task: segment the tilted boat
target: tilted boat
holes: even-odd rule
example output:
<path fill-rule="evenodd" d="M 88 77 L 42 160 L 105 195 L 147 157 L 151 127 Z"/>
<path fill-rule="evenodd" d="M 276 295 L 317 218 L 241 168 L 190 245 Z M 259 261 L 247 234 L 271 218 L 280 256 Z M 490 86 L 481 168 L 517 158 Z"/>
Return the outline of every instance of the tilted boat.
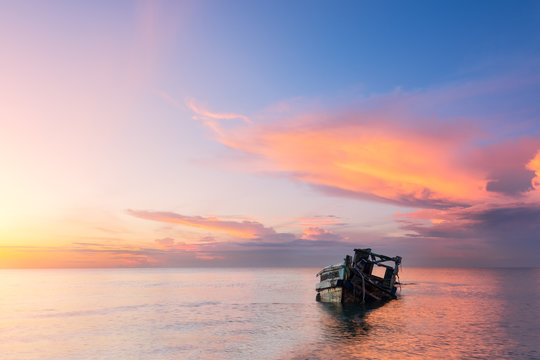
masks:
<path fill-rule="evenodd" d="M 326 267 L 317 274 L 320 278 L 320 282 L 316 285 L 317 295 L 316 300 L 322 302 L 345 303 L 368 303 L 383 302 L 397 298 L 398 273 L 402 258 L 399 256 L 391 257 L 374 253 L 368 248 L 366 249 L 354 249 L 354 256 L 347 255 L 342 264 L 338 264 Z"/>

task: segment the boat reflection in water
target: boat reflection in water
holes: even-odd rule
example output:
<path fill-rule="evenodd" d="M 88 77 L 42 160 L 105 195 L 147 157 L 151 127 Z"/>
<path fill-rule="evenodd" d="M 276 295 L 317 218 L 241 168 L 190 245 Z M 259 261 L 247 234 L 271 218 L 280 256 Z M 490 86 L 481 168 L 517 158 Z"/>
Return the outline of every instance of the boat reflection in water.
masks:
<path fill-rule="evenodd" d="M 384 303 L 362 304 L 323 303 L 320 305 L 325 314 L 322 320 L 323 324 L 324 336 L 329 339 L 334 337 L 342 342 L 344 338 L 353 339 L 358 337 L 367 336 L 371 327 L 367 319 L 367 315 L 372 311 L 384 305 Z"/>
<path fill-rule="evenodd" d="M 356 358 L 360 357 L 368 359 L 382 358 L 381 354 L 384 358 L 391 358 L 390 354 L 379 346 L 383 343 L 392 342 L 392 339 L 380 339 L 382 323 L 374 323 L 374 319 L 378 317 L 377 313 L 384 308 L 399 303 L 399 301 L 389 303 L 354 304 L 332 303 L 319 302 L 319 340 L 301 350 L 295 351 L 296 355 L 290 358 L 294 360 L 307 359 L 320 360 L 325 359 Z M 386 324 L 391 328 L 400 327 L 400 323 Z"/>

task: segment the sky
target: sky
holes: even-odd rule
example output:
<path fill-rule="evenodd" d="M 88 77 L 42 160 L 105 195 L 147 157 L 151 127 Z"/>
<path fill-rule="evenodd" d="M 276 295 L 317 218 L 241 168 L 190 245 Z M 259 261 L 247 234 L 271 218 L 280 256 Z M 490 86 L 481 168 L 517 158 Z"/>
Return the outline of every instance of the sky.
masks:
<path fill-rule="evenodd" d="M 320 267 L 339 262 L 355 248 L 367 247 L 390 256 L 402 255 L 404 266 L 481 267 L 540 266 L 540 3 L 536 1 L 409 1 L 103 1 L 50 1 L 2 1 L 0 14 L 0 268 L 299 266 Z"/>

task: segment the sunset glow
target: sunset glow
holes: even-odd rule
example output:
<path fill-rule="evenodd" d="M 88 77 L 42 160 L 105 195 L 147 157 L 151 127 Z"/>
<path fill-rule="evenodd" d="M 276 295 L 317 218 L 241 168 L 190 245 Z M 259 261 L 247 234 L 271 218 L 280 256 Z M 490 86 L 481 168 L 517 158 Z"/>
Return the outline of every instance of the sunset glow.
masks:
<path fill-rule="evenodd" d="M 426 17 L 416 13 L 405 23 L 398 15 L 389 23 L 371 15 L 387 12 L 372 4 L 355 4 L 349 11 L 319 4 L 313 14 L 272 4 L 247 6 L 185 2 L 171 4 L 149 1 L 103 4 L 51 2 L 29 6 L 15 2 L 1 5 L 0 26 L 3 39 L 0 60 L 0 164 L 0 268 L 223 266 L 260 265 L 317 266 L 358 245 L 408 253 L 410 265 L 460 266 L 510 264 L 538 265 L 534 254 L 540 250 L 540 123 L 538 59 L 537 19 L 517 16 L 503 26 L 499 18 L 463 19 L 463 28 L 436 26 L 439 10 Z M 501 11 L 536 14 L 524 4 Z M 466 10 L 454 14 L 466 17 Z"/>

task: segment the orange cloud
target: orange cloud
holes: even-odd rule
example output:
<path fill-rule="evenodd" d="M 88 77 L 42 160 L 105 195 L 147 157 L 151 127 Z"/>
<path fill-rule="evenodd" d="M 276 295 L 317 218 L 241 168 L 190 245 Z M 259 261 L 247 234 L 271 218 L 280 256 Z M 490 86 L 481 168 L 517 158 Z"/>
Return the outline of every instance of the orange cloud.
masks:
<path fill-rule="evenodd" d="M 383 125 L 382 122 L 368 123 L 334 123 L 324 126 L 304 123 L 298 127 L 299 119 L 288 119 L 286 124 L 275 126 L 253 126 L 227 131 L 215 124 L 211 128 L 218 136 L 218 140 L 224 144 L 237 150 L 261 156 L 267 160 L 267 170 L 286 172 L 296 179 L 311 184 L 358 194 L 364 194 L 379 198 L 400 202 L 415 201 L 425 201 L 433 203 L 453 203 L 483 196 L 486 181 L 481 174 L 463 168 L 455 158 L 455 153 L 451 151 L 462 139 L 443 139 L 432 137 L 427 134 L 407 132 L 402 129 Z"/>
<path fill-rule="evenodd" d="M 329 231 L 318 227 L 307 227 L 302 230 L 302 239 L 311 240 L 316 240 L 321 238 L 322 237 L 332 234 L 333 233 Z"/>
<path fill-rule="evenodd" d="M 482 179 L 466 173 L 453 164 L 445 149 L 430 139 L 418 137 L 407 137 L 389 132 L 382 134 L 367 127 L 345 127 L 332 130 L 326 129 L 263 134 L 261 142 L 267 146 L 264 150 L 264 155 L 284 170 L 293 173 L 295 178 L 310 183 L 358 193 L 367 193 L 381 198 L 400 201 L 405 198 L 411 198 L 432 201 L 458 201 L 480 196 L 479 191 L 484 183 Z"/>
<path fill-rule="evenodd" d="M 536 154 L 536 156 L 527 164 L 527 168 L 535 172 L 535 177 L 532 181 L 531 185 L 536 189 L 540 188 L 540 149 Z"/>
<path fill-rule="evenodd" d="M 215 132 L 218 141 L 229 147 L 242 152 L 255 155 L 258 160 L 263 159 L 265 170 L 289 174 L 294 179 L 311 184 L 328 193 L 397 203 L 415 207 L 447 207 L 469 205 L 493 197 L 494 193 L 513 195 L 531 190 L 522 184 L 530 175 L 525 171 L 516 172 L 516 167 L 526 170 L 521 158 L 533 148 L 539 149 L 540 144 L 536 139 L 523 141 L 523 145 L 512 151 L 514 143 L 503 143 L 497 151 L 506 153 L 505 157 L 513 160 L 498 167 L 489 154 L 493 148 L 484 148 L 473 143 L 478 139 L 470 135 L 472 125 L 457 120 L 450 124 L 420 117 L 410 120 L 411 114 L 397 113 L 408 111 L 402 103 L 396 111 L 376 109 L 345 113 L 317 113 L 296 115 L 271 124 L 257 123 L 233 127 L 223 127 L 217 120 L 209 127 Z M 482 164 L 471 164 L 469 158 L 473 155 L 484 159 Z M 198 115 L 207 113 L 203 108 L 192 108 Z M 218 119 L 218 114 L 214 114 L 213 121 Z M 401 117 L 410 121 L 400 122 Z"/>
<path fill-rule="evenodd" d="M 260 223 L 253 221 L 236 221 L 224 220 L 213 217 L 190 216 L 186 216 L 170 212 L 157 212 L 149 211 L 127 210 L 127 213 L 133 216 L 144 219 L 151 220 L 173 224 L 177 224 L 209 230 L 223 232 L 238 238 L 247 239 L 251 239 L 273 234 L 275 234 L 274 229 L 265 227 Z"/>

